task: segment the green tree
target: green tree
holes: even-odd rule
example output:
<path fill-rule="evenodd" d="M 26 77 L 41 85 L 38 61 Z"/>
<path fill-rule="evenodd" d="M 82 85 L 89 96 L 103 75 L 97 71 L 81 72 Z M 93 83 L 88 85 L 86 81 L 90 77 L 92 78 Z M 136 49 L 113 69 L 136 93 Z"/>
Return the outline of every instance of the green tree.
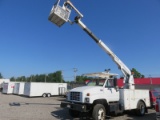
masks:
<path fill-rule="evenodd" d="M 41 74 L 31 75 L 28 77 L 23 76 L 15 78 L 16 77 L 11 77 L 10 80 L 12 81 L 16 81 L 20 82 L 18 81 L 31 82 L 64 82 L 62 75 L 62 71 L 55 71 L 57 72 L 46 74 Z"/>
<path fill-rule="evenodd" d="M 90 79 L 88 77 L 84 76 L 76 76 L 76 82 L 79 82 L 84 83 L 86 81 L 84 80 Z"/>
<path fill-rule="evenodd" d="M 21 76 L 20 79 L 20 81 L 25 82 L 26 81 L 26 77 L 25 76 Z"/>
<path fill-rule="evenodd" d="M 145 76 L 139 72 L 134 68 L 132 68 L 131 71 L 133 74 L 134 78 L 144 78 Z"/>
<path fill-rule="evenodd" d="M 4 78 L 3 77 L 1 73 L 0 74 L 0 79 Z"/>
<path fill-rule="evenodd" d="M 21 77 L 17 77 L 16 80 L 18 82 L 22 81 L 21 80 Z"/>
<path fill-rule="evenodd" d="M 54 77 L 54 74 L 53 73 L 49 73 L 47 76 L 47 82 L 54 82 L 54 78 L 53 80 Z"/>
<path fill-rule="evenodd" d="M 16 81 L 16 78 L 12 77 L 11 76 L 10 81 Z"/>
<path fill-rule="evenodd" d="M 39 75 L 38 74 L 34 75 L 34 79 L 33 77 L 34 81 L 35 82 L 40 82 L 38 81 Z"/>
<path fill-rule="evenodd" d="M 62 71 L 56 71 L 55 74 L 55 81 L 58 82 L 63 82 Z"/>

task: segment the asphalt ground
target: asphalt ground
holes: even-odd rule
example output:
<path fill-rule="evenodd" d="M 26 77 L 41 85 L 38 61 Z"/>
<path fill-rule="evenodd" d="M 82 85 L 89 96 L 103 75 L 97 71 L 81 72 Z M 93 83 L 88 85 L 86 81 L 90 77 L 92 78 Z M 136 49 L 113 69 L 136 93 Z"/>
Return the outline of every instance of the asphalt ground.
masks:
<path fill-rule="evenodd" d="M 87 120 L 91 120 L 93 119 L 85 116 L 82 118 L 74 118 L 70 117 L 68 113 L 68 109 L 64 109 L 60 108 L 60 104 L 62 100 L 63 101 L 66 99 L 62 96 L 54 96 L 49 98 L 45 98 L 39 97 L 30 98 L 23 96 L 13 95 L 9 95 L 0 93 L 0 120 L 78 120 L 82 119 Z M 141 117 L 137 116 L 133 113 L 125 114 L 127 113 L 117 116 L 109 116 L 105 119 L 108 120 L 156 120 L 156 117 L 155 110 L 151 109 L 149 109 L 145 116 Z"/>

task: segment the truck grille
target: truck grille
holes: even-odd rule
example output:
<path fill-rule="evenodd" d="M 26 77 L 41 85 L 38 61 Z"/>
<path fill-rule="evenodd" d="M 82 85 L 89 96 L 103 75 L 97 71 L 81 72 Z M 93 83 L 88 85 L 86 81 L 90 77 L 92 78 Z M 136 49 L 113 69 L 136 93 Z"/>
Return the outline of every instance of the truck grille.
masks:
<path fill-rule="evenodd" d="M 81 94 L 79 93 L 81 92 L 70 92 L 70 100 L 80 101 Z"/>

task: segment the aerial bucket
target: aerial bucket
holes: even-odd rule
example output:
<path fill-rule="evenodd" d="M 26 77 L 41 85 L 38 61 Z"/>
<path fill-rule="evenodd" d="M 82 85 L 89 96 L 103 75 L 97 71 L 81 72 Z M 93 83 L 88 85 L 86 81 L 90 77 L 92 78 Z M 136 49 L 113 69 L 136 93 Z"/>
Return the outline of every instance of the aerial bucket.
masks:
<path fill-rule="evenodd" d="M 48 20 L 60 27 L 61 26 L 65 23 L 68 22 L 71 11 L 71 10 L 64 6 L 64 3 L 62 7 L 59 5 L 60 1 L 61 0 L 57 0 L 57 1 L 53 6 L 49 15 Z"/>

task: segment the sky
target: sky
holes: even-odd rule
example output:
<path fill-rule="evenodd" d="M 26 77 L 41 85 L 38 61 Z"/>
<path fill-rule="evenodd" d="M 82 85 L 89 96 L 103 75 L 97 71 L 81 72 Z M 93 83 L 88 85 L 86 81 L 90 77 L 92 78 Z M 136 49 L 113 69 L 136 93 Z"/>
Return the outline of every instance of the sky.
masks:
<path fill-rule="evenodd" d="M 122 75 L 121 71 L 117 67 L 117 66 L 112 60 L 81 28 L 76 24 L 71 25 L 67 22 L 60 28 L 55 25 L 48 20 L 48 17 L 51 9 L 56 0 L 0 0 L 0 53 L 1 57 L 0 62 L 0 72 L 4 78 L 27 76 L 38 74 L 47 74 L 61 70 L 65 81 L 70 81 L 74 80 L 74 74 L 81 75 L 85 73 L 98 72 L 102 72 L 106 69 L 111 68 L 111 73 L 115 73 Z M 112 50 L 128 67 L 130 69 L 134 68 L 145 76 L 160 77 L 160 0 L 91 0 L 70 0 L 84 16 L 81 20 L 88 28 Z M 72 9 L 71 17 L 75 17 L 75 13 Z M 78 71 L 74 73 L 74 69 L 75 67 Z M 61 5 L 65 1 L 61 0 Z"/>

